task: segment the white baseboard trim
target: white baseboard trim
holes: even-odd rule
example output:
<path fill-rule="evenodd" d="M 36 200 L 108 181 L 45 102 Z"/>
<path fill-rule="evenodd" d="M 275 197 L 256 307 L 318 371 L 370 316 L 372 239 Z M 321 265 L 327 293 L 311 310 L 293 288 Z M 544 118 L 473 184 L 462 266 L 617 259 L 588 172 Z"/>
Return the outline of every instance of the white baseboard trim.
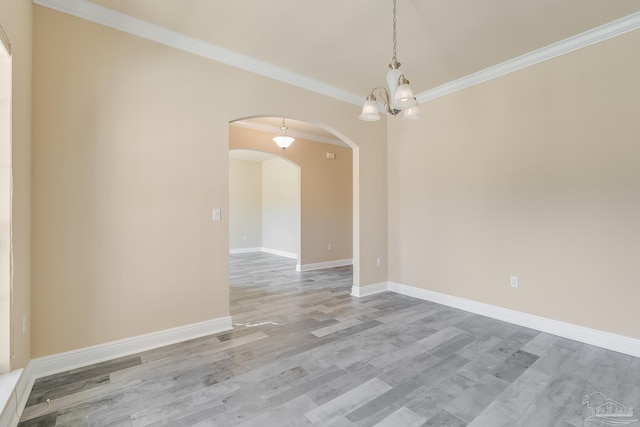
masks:
<path fill-rule="evenodd" d="M 304 264 L 297 264 L 296 271 L 301 272 L 337 267 L 348 266 L 353 264 L 353 259 L 343 259 L 341 260 L 336 260 L 316 263 Z"/>
<path fill-rule="evenodd" d="M 254 247 L 250 248 L 241 248 L 231 249 L 229 250 L 229 254 L 235 254 L 248 253 L 261 252 L 263 248 L 259 247 Z"/>
<path fill-rule="evenodd" d="M 381 282 L 377 283 L 364 286 L 359 286 L 353 285 L 352 287 L 351 296 L 358 297 L 364 297 L 384 292 L 389 290 L 389 282 Z"/>
<path fill-rule="evenodd" d="M 299 258 L 298 257 L 297 253 L 262 247 L 253 247 L 251 248 L 244 248 L 230 249 L 228 254 L 237 254 L 248 253 L 263 252 L 285 257 L 295 259 Z"/>
<path fill-rule="evenodd" d="M 397 293 L 440 304 L 511 323 L 596 346 L 637 357 L 640 357 L 640 340 L 603 331 L 525 313 L 475 301 L 389 281 L 388 290 Z"/>
<path fill-rule="evenodd" d="M 18 418 L 17 413 L 17 402 L 16 393 L 17 385 L 22 375 L 23 371 L 22 369 L 18 369 L 6 374 L 0 375 L 0 427 L 11 426 L 14 420 Z"/>
<path fill-rule="evenodd" d="M 0 414 L 0 427 L 16 427 L 19 423 L 21 415 L 26 405 L 27 401 L 35 380 L 31 362 L 26 368 L 14 371 L 10 375 L 15 376 L 11 381 L 17 380 L 4 406 L 4 410 Z"/>
<path fill-rule="evenodd" d="M 34 377 L 38 378 L 65 371 L 125 356 L 160 347 L 208 335 L 224 332 L 232 329 L 232 321 L 230 316 L 224 317 L 147 334 L 124 339 L 43 357 L 32 359 L 31 364 L 33 365 Z"/>
<path fill-rule="evenodd" d="M 298 257 L 297 253 L 268 248 L 262 247 L 261 250 L 263 252 L 281 256 L 294 259 L 297 259 Z"/>

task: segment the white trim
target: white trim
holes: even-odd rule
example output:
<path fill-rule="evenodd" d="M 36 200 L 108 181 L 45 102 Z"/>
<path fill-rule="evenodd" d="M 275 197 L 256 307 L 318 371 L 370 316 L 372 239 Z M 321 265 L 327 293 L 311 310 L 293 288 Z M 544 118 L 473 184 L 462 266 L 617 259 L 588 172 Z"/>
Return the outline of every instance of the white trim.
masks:
<path fill-rule="evenodd" d="M 552 44 L 471 74 L 418 94 L 416 97 L 419 103 L 426 102 L 499 77 L 537 64 L 542 62 L 626 33 L 640 28 L 640 11 Z"/>
<path fill-rule="evenodd" d="M 19 423 L 19 419 L 25 407 L 34 383 L 35 379 L 33 372 L 32 364 L 30 362 L 26 368 L 13 371 L 10 375 L 14 376 L 10 381 L 15 381 L 15 385 L 4 407 L 4 410 L 0 414 L 0 427 L 16 427 Z"/>
<path fill-rule="evenodd" d="M 241 248 L 231 249 L 229 250 L 229 254 L 236 254 L 247 253 L 262 252 L 264 248 L 258 247 L 254 247 L 250 248 Z"/>
<path fill-rule="evenodd" d="M 323 269 L 338 267 L 353 265 L 353 259 L 343 259 L 341 260 L 336 260 L 316 263 L 306 264 L 297 264 L 296 271 L 301 272 Z"/>
<path fill-rule="evenodd" d="M 0 375 L 0 427 L 9 426 L 13 420 L 18 417 L 15 414 L 17 410 L 17 405 L 14 392 L 15 392 L 23 371 L 22 369 L 18 369 L 6 374 Z"/>
<path fill-rule="evenodd" d="M 359 286 L 353 285 L 352 287 L 351 296 L 358 297 L 364 297 L 388 291 L 389 287 L 389 282 L 381 282 L 377 283 L 364 286 Z"/>
<path fill-rule="evenodd" d="M 33 3 L 45 7 L 121 31 L 187 52 L 324 95 L 360 106 L 363 102 L 363 96 L 357 95 L 317 80 L 281 68 L 168 29 L 160 26 L 93 3 L 86 0 L 33 0 Z M 416 98 L 420 104 L 437 98 L 571 52 L 640 28 L 640 11 L 627 16 L 493 66 L 418 94 Z"/>
<path fill-rule="evenodd" d="M 180 342 L 204 336 L 224 332 L 232 329 L 232 321 L 230 316 L 227 316 L 206 321 L 133 337 L 43 357 L 32 359 L 34 373 L 37 378 L 105 361 Z"/>
<path fill-rule="evenodd" d="M 230 249 L 229 252 L 231 254 L 237 254 L 248 253 L 263 252 L 288 258 L 297 259 L 297 255 L 296 253 L 274 249 L 262 247 L 255 247 L 251 248 L 246 248 Z"/>
<path fill-rule="evenodd" d="M 640 357 L 640 340 L 590 328 L 512 310 L 424 289 L 392 282 L 389 282 L 388 290 L 404 295 L 433 302 L 500 320 L 589 344 L 630 355 L 636 357 Z"/>
<path fill-rule="evenodd" d="M 356 105 L 362 105 L 364 96 L 357 95 L 320 81 L 232 51 L 157 25 L 93 3 L 86 0 L 33 0 L 34 4 L 45 7 L 121 31 L 168 46 L 263 76 Z"/>
<path fill-rule="evenodd" d="M 263 252 L 272 254 L 276 255 L 293 259 L 297 259 L 298 257 L 297 253 L 289 252 L 276 249 L 274 249 L 262 247 L 261 250 Z"/>
<path fill-rule="evenodd" d="M 36 378 L 34 374 L 33 364 L 30 362 L 24 370 L 16 387 L 16 391 L 18 408 L 17 407 L 18 414 L 22 415 L 25 408 L 32 389 Z M 16 415 L 13 426 L 17 426 L 19 420 Z"/>

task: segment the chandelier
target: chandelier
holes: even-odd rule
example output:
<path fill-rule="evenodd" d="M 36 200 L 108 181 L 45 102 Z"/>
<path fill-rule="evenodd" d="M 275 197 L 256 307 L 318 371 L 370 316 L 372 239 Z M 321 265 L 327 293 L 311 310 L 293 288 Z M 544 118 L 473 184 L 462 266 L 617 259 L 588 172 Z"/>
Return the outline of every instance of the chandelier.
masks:
<path fill-rule="evenodd" d="M 286 135 L 286 131 L 289 130 L 285 124 L 285 120 L 283 116 L 282 123 L 280 129 L 282 134 L 274 137 L 273 140 L 278 146 L 284 150 L 290 146 L 294 142 L 294 138 Z"/>
<path fill-rule="evenodd" d="M 415 120 L 422 119 L 422 115 L 417 101 L 409 84 L 403 73 L 400 69 L 401 64 L 397 61 L 396 54 L 397 37 L 396 32 L 396 0 L 393 0 L 393 56 L 389 66 L 390 70 L 386 77 L 388 88 L 380 87 L 375 87 L 367 97 L 363 107 L 362 112 L 359 118 L 365 121 L 376 121 L 380 119 L 376 94 L 381 98 L 387 113 L 394 116 L 403 111 L 402 119 Z"/>

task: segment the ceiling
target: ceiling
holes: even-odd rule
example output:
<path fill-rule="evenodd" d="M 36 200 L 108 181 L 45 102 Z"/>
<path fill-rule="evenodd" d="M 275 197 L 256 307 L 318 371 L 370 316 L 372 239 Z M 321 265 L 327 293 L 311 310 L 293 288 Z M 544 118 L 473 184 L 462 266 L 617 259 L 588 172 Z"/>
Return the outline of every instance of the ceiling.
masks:
<path fill-rule="evenodd" d="M 229 150 L 229 159 L 248 160 L 250 161 L 263 162 L 277 157 L 268 153 L 251 150 L 237 149 Z"/>
<path fill-rule="evenodd" d="M 348 145 L 338 138 L 332 133 L 313 124 L 292 119 L 286 119 L 285 124 L 288 129 L 287 135 L 300 139 L 304 139 L 341 146 L 348 147 Z M 245 119 L 229 123 L 233 126 L 237 126 L 271 133 L 276 134 L 281 134 L 282 117 L 257 117 L 255 118 Z"/>
<path fill-rule="evenodd" d="M 363 99 L 373 88 L 384 84 L 388 65 L 392 56 L 392 0 L 91 0 L 97 4 L 148 22 L 320 82 Z M 640 11 L 639 0 L 397 0 L 397 57 L 416 94 L 423 92 Z"/>
<path fill-rule="evenodd" d="M 392 53 L 392 0 L 92 0 L 98 4 L 297 73 L 364 97 L 376 86 L 383 84 Z M 604 24 L 640 10 L 639 0 L 398 0 L 397 14 L 398 38 L 397 56 L 416 94 Z"/>

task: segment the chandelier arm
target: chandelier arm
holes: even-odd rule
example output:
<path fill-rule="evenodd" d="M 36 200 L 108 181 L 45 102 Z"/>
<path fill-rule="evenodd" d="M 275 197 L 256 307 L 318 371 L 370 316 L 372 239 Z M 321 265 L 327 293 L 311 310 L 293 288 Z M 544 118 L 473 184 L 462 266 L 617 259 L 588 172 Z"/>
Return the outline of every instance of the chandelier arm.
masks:
<path fill-rule="evenodd" d="M 371 91 L 371 95 L 376 96 L 376 94 L 382 98 L 383 104 L 387 113 L 394 116 L 402 111 L 396 109 L 391 106 L 390 95 L 386 88 L 382 87 L 376 87 Z"/>

